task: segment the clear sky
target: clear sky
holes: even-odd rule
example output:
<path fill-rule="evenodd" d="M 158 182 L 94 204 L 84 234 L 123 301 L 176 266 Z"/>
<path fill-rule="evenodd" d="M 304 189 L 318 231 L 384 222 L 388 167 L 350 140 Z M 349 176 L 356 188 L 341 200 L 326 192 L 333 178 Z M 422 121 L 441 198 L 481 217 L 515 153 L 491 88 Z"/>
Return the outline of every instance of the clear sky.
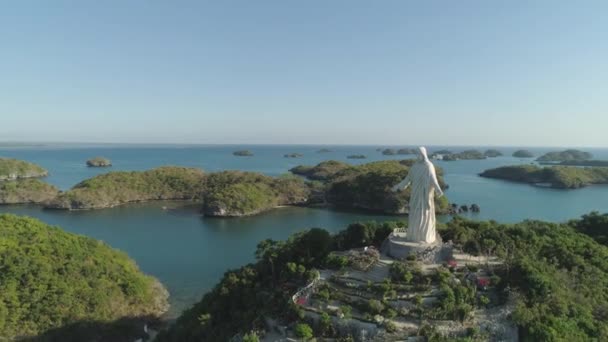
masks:
<path fill-rule="evenodd" d="M 608 1 L 403 1 L 312 0 L 240 1 L 85 1 L 12 1 L 0 3 L 0 141 L 51 141 L 199 143 L 413 144 L 567 146 L 608 146 Z"/>

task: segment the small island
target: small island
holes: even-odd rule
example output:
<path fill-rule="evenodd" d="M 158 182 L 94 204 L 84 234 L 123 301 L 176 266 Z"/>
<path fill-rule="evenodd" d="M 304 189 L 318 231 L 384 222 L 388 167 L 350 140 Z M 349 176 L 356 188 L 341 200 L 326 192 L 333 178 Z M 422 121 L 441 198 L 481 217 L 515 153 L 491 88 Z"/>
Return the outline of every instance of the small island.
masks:
<path fill-rule="evenodd" d="M 46 208 L 53 209 L 67 209 L 71 210 L 82 209 L 96 209 L 112 207 L 131 202 L 138 202 L 154 200 L 195 200 L 201 198 L 204 185 L 205 176 L 202 170 L 194 168 L 174 167 L 162 167 L 146 171 L 134 171 L 130 172 L 124 171 L 106 173 L 81 182 L 68 191 L 61 194 L 46 204 Z"/>
<path fill-rule="evenodd" d="M 457 153 L 444 154 L 441 159 L 445 161 L 468 160 L 477 160 L 486 159 L 486 156 L 481 152 L 477 150 L 467 150 Z"/>
<path fill-rule="evenodd" d="M 303 157 L 303 154 L 297 153 L 292 153 L 288 154 L 286 154 L 285 153 L 284 158 L 298 158 Z"/>
<path fill-rule="evenodd" d="M 602 167 L 589 167 L 585 168 L 565 166 L 559 166 L 541 167 L 533 165 L 520 165 L 516 166 L 507 166 L 486 170 L 479 175 L 482 177 L 501 179 L 516 182 L 525 183 L 540 186 L 564 189 L 572 189 L 579 188 L 594 184 L 608 184 L 608 168 Z"/>
<path fill-rule="evenodd" d="M 38 179 L 18 179 L 20 180 L 6 181 L 0 181 L 0 204 L 24 204 L 45 203 L 53 199 L 59 194 L 59 190 L 54 186 L 46 183 Z"/>
<path fill-rule="evenodd" d="M 350 164 L 338 161 L 332 160 L 322 162 L 315 166 L 310 166 L 300 165 L 288 170 L 292 173 L 298 175 L 303 176 L 311 180 L 319 181 L 323 181 L 328 180 L 340 171 L 349 168 Z"/>
<path fill-rule="evenodd" d="M 399 155 L 416 155 L 418 152 L 418 150 L 414 148 L 402 148 L 396 151 L 398 152 L 395 152 Z"/>
<path fill-rule="evenodd" d="M 44 177 L 48 175 L 48 171 L 38 165 L 28 162 L 16 159 L 8 158 L 0 158 L 0 181 L 12 180 L 28 178 L 37 178 Z"/>
<path fill-rule="evenodd" d="M 494 149 L 489 149 L 484 152 L 484 156 L 489 158 L 493 158 L 501 156 L 503 156 L 503 154 L 501 151 Z"/>
<path fill-rule="evenodd" d="M 385 155 L 396 155 L 397 153 L 398 152 L 394 149 L 390 148 L 385 148 L 387 149 L 382 150 L 382 154 Z"/>
<path fill-rule="evenodd" d="M 168 292 L 157 279 L 143 274 L 135 263 L 124 253 L 114 249 L 100 241 L 67 232 L 59 227 L 50 226 L 36 219 L 7 214 L 0 214 L 0 265 L 1 273 L 0 310 L 0 336 L 9 340 L 64 341 L 85 340 L 89 341 L 114 340 L 110 337 L 100 339 L 101 334 L 113 329 L 120 329 L 120 336 L 124 338 L 127 330 L 141 334 L 144 324 L 157 320 L 168 310 Z M 126 320 L 114 327 L 109 323 L 126 317 L 133 317 L 133 323 Z M 90 334 L 95 336 L 85 337 Z"/>
<path fill-rule="evenodd" d="M 535 155 L 531 152 L 527 150 L 516 150 L 512 155 L 513 157 L 518 158 L 533 158 Z"/>
<path fill-rule="evenodd" d="M 317 153 L 326 153 L 333 152 L 332 150 L 325 148 L 323 148 L 319 150 L 318 149 Z"/>
<path fill-rule="evenodd" d="M 205 216 L 218 217 L 237 217 L 254 215 L 283 205 L 300 205 L 308 203 L 312 191 L 301 178 L 295 176 L 274 178 L 255 172 L 226 171 L 209 174 L 203 192 L 203 207 L 202 211 Z"/>
<path fill-rule="evenodd" d="M 364 155 L 360 154 L 356 154 L 352 155 L 348 155 L 347 158 L 348 159 L 364 159 L 368 158 Z"/>
<path fill-rule="evenodd" d="M 542 162 L 560 162 L 569 161 L 567 162 L 576 161 L 583 161 L 592 159 L 594 157 L 591 153 L 573 149 L 568 149 L 570 150 L 566 150 L 559 152 L 550 152 L 543 155 L 536 160 Z"/>
<path fill-rule="evenodd" d="M 253 152 L 252 152 L 248 150 L 237 150 L 239 151 L 234 151 L 233 154 L 235 156 L 247 157 L 254 156 Z"/>
<path fill-rule="evenodd" d="M 86 165 L 89 167 L 108 167 L 112 166 L 112 164 L 110 160 L 106 158 L 102 157 L 97 157 L 87 160 Z"/>

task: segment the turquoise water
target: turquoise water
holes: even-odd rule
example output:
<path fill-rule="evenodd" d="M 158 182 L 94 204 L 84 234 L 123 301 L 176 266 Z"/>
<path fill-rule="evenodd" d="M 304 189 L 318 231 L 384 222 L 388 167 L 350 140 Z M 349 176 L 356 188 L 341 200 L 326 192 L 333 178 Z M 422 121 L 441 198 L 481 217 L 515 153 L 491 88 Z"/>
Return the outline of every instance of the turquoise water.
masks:
<path fill-rule="evenodd" d="M 256 243 L 265 238 L 284 239 L 294 232 L 313 227 L 322 227 L 334 232 L 342 229 L 349 223 L 357 221 L 396 219 L 394 217 L 305 208 L 282 208 L 254 217 L 230 219 L 201 218 L 197 204 L 174 202 L 127 205 L 106 210 L 70 212 L 45 210 L 34 206 L 0 206 L 0 211 L 36 217 L 51 224 L 59 225 L 68 231 L 97 238 L 128 253 L 140 266 L 143 271 L 159 278 L 170 290 L 172 307 L 170 316 L 174 316 L 197 300 L 216 283 L 225 271 L 252 261 Z M 210 171 L 233 169 L 256 171 L 278 176 L 297 164 L 315 164 L 328 158 L 357 163 L 386 159 L 403 159 L 409 156 L 384 156 L 372 146 L 328 146 L 335 152 L 319 154 L 315 152 L 324 146 L 152 146 L 52 145 L 43 147 L 0 148 L 0 156 L 19 158 L 37 163 L 50 171 L 47 181 L 63 189 L 67 189 L 82 180 L 111 169 L 86 168 L 85 161 L 94 156 L 109 157 L 115 166 L 110 170 L 143 170 L 163 165 L 195 166 Z M 559 190 L 542 188 L 477 177 L 479 172 L 492 167 L 531 162 L 508 157 L 500 157 L 477 161 L 435 162 L 444 169 L 446 181 L 451 186 L 445 193 L 453 203 L 480 204 L 482 212 L 473 217 L 511 223 L 529 218 L 562 221 L 579 216 L 592 210 L 608 212 L 608 186 L 596 186 L 574 190 Z M 255 153 L 255 157 L 234 157 L 231 152 L 238 149 L 249 149 Z M 593 153 L 597 159 L 608 159 L 608 150 L 584 149 Z M 348 154 L 367 154 L 367 160 L 346 160 Z M 284 153 L 301 152 L 305 157 L 293 159 L 283 158 Z M 514 148 L 500 148 L 504 153 L 510 155 Z M 539 154 L 550 149 L 530 149 Z M 455 152 L 466 148 L 450 147 Z M 442 147 L 429 147 L 431 151 Z"/>

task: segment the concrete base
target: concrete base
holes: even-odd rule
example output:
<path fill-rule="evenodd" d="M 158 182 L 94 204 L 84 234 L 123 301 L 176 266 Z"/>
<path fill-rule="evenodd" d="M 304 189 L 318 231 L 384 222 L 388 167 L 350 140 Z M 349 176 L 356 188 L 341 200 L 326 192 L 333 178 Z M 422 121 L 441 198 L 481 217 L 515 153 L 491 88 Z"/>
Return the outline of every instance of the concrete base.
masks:
<path fill-rule="evenodd" d="M 414 255 L 418 261 L 427 264 L 440 264 L 452 258 L 453 254 L 453 247 L 451 243 L 443 243 L 439 237 L 435 242 L 431 244 L 407 241 L 405 237 L 405 233 L 392 233 L 388 238 L 386 243 L 384 245 L 385 249 L 385 253 L 393 258 L 400 260 L 405 260 L 409 255 Z"/>

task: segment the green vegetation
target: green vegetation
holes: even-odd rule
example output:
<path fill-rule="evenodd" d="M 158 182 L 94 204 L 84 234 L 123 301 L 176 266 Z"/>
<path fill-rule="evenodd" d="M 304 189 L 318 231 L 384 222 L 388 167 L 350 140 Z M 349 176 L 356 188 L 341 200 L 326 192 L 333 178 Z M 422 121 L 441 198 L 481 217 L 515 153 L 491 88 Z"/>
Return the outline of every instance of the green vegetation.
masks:
<path fill-rule="evenodd" d="M 491 158 L 498 157 L 503 155 L 501 151 L 494 149 L 489 149 L 484 152 L 484 156 L 487 157 Z"/>
<path fill-rule="evenodd" d="M 382 149 L 382 154 L 385 155 L 396 155 L 397 153 L 397 151 L 395 149 L 387 148 L 383 150 Z"/>
<path fill-rule="evenodd" d="M 21 179 L 23 180 L 7 181 L 0 181 L 0 204 L 34 203 L 44 203 L 54 198 L 58 195 L 59 191 L 57 188 L 38 179 Z"/>
<path fill-rule="evenodd" d="M 253 152 L 252 152 L 248 150 L 239 150 L 232 153 L 234 154 L 232 155 L 237 156 L 252 156 L 254 155 Z"/>
<path fill-rule="evenodd" d="M 569 221 L 569 225 L 573 227 L 578 231 L 591 237 L 597 241 L 597 242 L 608 246 L 608 214 L 600 214 L 597 212 L 592 212 L 588 214 L 583 215 L 581 219 L 573 220 Z"/>
<path fill-rule="evenodd" d="M 537 159 L 537 161 L 546 162 L 552 162 L 573 161 L 580 161 L 592 159 L 593 155 L 590 153 L 578 150 L 572 149 L 559 152 L 550 152 L 545 154 Z"/>
<path fill-rule="evenodd" d="M 61 209 L 91 209 L 111 207 L 130 202 L 134 202 L 154 200 L 187 200 L 200 199 L 203 191 L 205 175 L 201 170 L 193 168 L 173 167 L 162 167 L 142 172 L 137 171 L 129 172 L 112 172 L 94 177 L 78 184 L 68 191 L 61 194 L 47 205 L 48 208 Z"/>
<path fill-rule="evenodd" d="M 347 158 L 350 159 L 364 159 L 368 158 L 364 155 L 360 154 L 357 154 L 353 155 L 348 155 Z"/>
<path fill-rule="evenodd" d="M 102 157 L 97 157 L 87 160 L 86 165 L 90 167 L 108 167 L 112 166 L 112 164 L 110 160 L 106 158 Z"/>
<path fill-rule="evenodd" d="M 534 156 L 535 155 L 531 152 L 527 150 L 516 150 L 512 155 L 513 157 L 520 158 L 533 158 Z"/>
<path fill-rule="evenodd" d="M 476 254 L 486 253 L 490 250 L 505 262 L 504 286 L 508 286 L 519 293 L 520 297 L 513 318 L 520 327 L 520 333 L 523 341 L 602 341 L 608 339 L 608 317 L 605 313 L 608 306 L 608 248 L 599 244 L 589 237 L 578 233 L 577 229 L 565 224 L 558 224 L 536 221 L 527 221 L 513 225 L 501 224 L 494 222 L 478 222 L 456 218 L 440 231 L 444 240 L 451 240 L 464 247 L 465 252 Z M 596 215 L 591 215 L 573 224 L 592 232 L 601 230 L 594 221 Z M 599 226 L 605 224 L 605 220 L 599 220 Z"/>
<path fill-rule="evenodd" d="M 606 160 L 570 160 L 568 161 L 563 161 L 556 164 L 555 162 L 538 162 L 541 164 L 562 165 L 560 166 L 581 166 L 602 167 L 608 167 L 608 161 Z"/>
<path fill-rule="evenodd" d="M 483 153 L 477 150 L 465 150 L 465 151 L 457 153 L 444 154 L 442 160 L 448 161 L 461 160 L 476 160 L 485 159 L 486 157 Z"/>
<path fill-rule="evenodd" d="M 592 213 L 565 224 L 530 221 L 514 224 L 502 224 L 492 221 L 473 221 L 457 217 L 439 229 L 444 241 L 450 240 L 465 252 L 474 255 L 497 256 L 503 263 L 498 270 L 500 274 L 490 274 L 488 278 L 493 288 L 492 296 L 461 280 L 455 282 L 453 272 L 441 267 L 431 274 L 423 272 L 415 261 L 394 262 L 390 269 L 391 279 L 356 288 L 364 298 L 352 298 L 326 284 L 320 286 L 316 299 L 340 306 L 335 316 L 347 315 L 370 321 L 377 315 L 390 319 L 397 316 L 406 318 L 430 320 L 469 320 L 475 309 L 499 305 L 507 301 L 514 301 L 512 318 L 519 327 L 521 341 L 603 341 L 608 339 L 608 249 L 585 234 L 604 242 L 608 225 L 608 215 Z M 299 307 L 290 304 L 290 296 L 311 279 L 314 268 L 322 267 L 333 251 L 345 250 L 383 241 L 397 224 L 393 223 L 351 224 L 345 231 L 333 236 L 319 228 L 296 234 L 285 242 L 266 240 L 259 244 L 256 254 L 258 262 L 227 273 L 221 282 L 195 306 L 180 317 L 175 325 L 161 335 L 158 341 L 225 341 L 236 334 L 264 328 L 263 317 L 279 318 L 282 325 L 308 323 L 314 336 L 334 336 L 330 316 L 321 312 L 319 322 L 312 325 Z M 395 298 L 397 291 L 428 290 L 431 282 L 439 287 L 437 303 L 429 305 L 418 295 L 411 299 L 415 307 L 402 312 L 391 308 L 390 298 Z M 488 339 L 475 327 L 471 327 L 464 338 L 445 337 L 432 327 L 423 325 L 417 333 L 431 341 L 484 341 Z M 381 324 L 387 332 L 396 331 L 389 320 Z"/>
<path fill-rule="evenodd" d="M 360 224 L 333 236 L 323 229 L 315 228 L 294 234 L 286 241 L 265 240 L 259 243 L 255 253 L 257 262 L 238 269 L 226 272 L 222 280 L 198 303 L 184 313 L 169 330 L 161 333 L 158 338 L 158 342 L 175 341 L 183 342 L 196 341 L 226 341 L 236 334 L 265 328 L 264 317 L 279 318 L 286 323 L 299 321 L 303 318 L 301 310 L 291 303 L 291 296 L 302 286 L 308 283 L 316 274 L 315 268 L 323 267 L 331 250 L 344 250 L 350 248 L 361 247 L 373 241 L 382 242 L 391 230 L 396 227 L 396 223 L 374 223 Z M 350 316 L 351 307 L 340 307 L 345 316 Z"/>
<path fill-rule="evenodd" d="M 35 219 L 4 214 L 0 218 L 0 336 L 9 339 L 39 335 L 52 329 L 57 330 L 83 322 L 100 322 L 100 325 L 127 317 L 158 317 L 168 309 L 167 292 L 157 280 L 141 273 L 136 264 L 125 254 L 109 247 L 100 241 L 66 232 L 56 227 L 49 226 Z M 96 329 L 91 323 L 87 329 Z"/>
<path fill-rule="evenodd" d="M 608 168 L 596 167 L 585 168 L 561 166 L 541 167 L 530 165 L 521 165 L 517 166 L 507 166 L 486 170 L 479 175 L 484 177 L 501 179 L 518 182 L 540 185 L 546 185 L 555 188 L 567 189 L 584 187 L 593 184 L 604 184 L 608 183 Z"/>
<path fill-rule="evenodd" d="M 297 337 L 304 339 L 308 339 L 313 337 L 313 331 L 311 327 L 308 324 L 304 323 L 300 323 L 295 326 L 294 330 Z"/>
<path fill-rule="evenodd" d="M 317 180 L 324 181 L 328 180 L 334 176 L 340 171 L 350 167 L 347 163 L 331 160 L 320 163 L 314 167 L 301 165 L 288 170 L 292 173 L 297 175 L 304 176 L 311 180 Z"/>
<path fill-rule="evenodd" d="M 48 175 L 47 171 L 41 167 L 35 164 L 20 160 L 7 158 L 0 158 L 0 181 L 27 178 L 34 178 L 43 177 Z"/>
<path fill-rule="evenodd" d="M 235 171 L 227 171 L 210 174 L 207 178 L 203 199 L 203 211 L 206 216 L 237 216 L 250 215 L 262 212 L 280 205 L 290 205 L 307 203 L 310 196 L 310 189 L 301 178 L 290 176 L 275 178 L 256 173 Z"/>

